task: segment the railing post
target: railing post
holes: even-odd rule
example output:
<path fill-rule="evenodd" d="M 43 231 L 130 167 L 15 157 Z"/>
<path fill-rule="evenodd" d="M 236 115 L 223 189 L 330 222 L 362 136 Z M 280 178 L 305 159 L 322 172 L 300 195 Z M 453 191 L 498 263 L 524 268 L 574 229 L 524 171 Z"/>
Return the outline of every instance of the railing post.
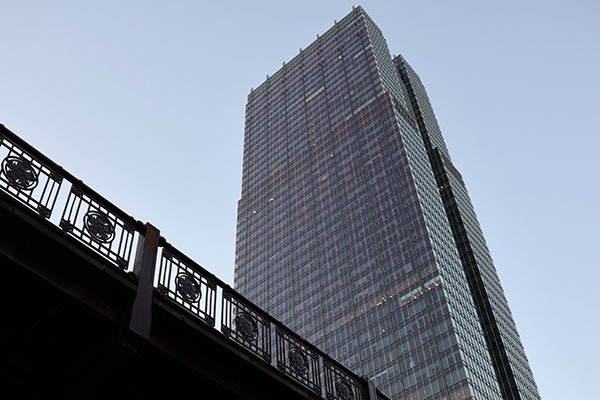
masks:
<path fill-rule="evenodd" d="M 146 222 L 146 230 L 145 235 L 139 236 L 134 265 L 133 273 L 138 279 L 138 284 L 136 297 L 133 306 L 129 325 L 129 329 L 144 339 L 149 339 L 152 322 L 152 303 L 154 274 L 160 236 L 160 231 L 155 227 Z"/>

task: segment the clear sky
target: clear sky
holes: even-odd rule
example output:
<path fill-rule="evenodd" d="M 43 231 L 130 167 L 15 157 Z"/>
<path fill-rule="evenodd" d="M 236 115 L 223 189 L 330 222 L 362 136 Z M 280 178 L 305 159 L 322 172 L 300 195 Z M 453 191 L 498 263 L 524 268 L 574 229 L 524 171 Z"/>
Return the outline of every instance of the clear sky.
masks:
<path fill-rule="evenodd" d="M 240 194 L 244 111 L 247 94 L 298 52 L 350 11 L 353 3 L 345 1 L 250 1 L 207 3 L 196 1 L 0 1 L 0 122 L 133 216 L 159 227 L 166 239 L 227 282 L 233 283 L 236 207 Z M 593 384 L 600 374 L 598 283 L 600 279 L 599 193 L 600 1 L 396 1 L 366 0 L 361 4 L 382 30 L 392 54 L 402 53 L 424 81 L 455 165 L 464 176 L 544 400 L 597 400 L 600 392 Z"/>

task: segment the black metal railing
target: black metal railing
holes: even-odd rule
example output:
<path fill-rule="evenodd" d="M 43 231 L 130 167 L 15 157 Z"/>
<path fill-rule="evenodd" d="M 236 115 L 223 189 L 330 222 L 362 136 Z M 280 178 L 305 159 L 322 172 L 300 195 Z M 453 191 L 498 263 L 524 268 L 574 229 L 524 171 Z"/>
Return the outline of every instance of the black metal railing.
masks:
<path fill-rule="evenodd" d="M 92 195 L 87 193 L 80 185 L 72 184 L 59 225 L 63 230 L 116 265 L 119 269 L 126 269 L 129 265 L 133 244 L 135 229 L 133 219 L 122 212 L 114 206 L 103 204 L 102 200 L 96 198 Z"/>
<path fill-rule="evenodd" d="M 346 371 L 341 369 L 334 363 L 324 360 L 326 388 L 326 395 L 327 399 L 337 399 L 342 400 L 361 399 L 362 397 L 362 387 L 361 383 L 354 374 L 350 374 Z"/>
<path fill-rule="evenodd" d="M 222 287 L 222 294 L 221 319 L 221 332 L 232 340 L 241 345 L 267 362 L 271 363 L 271 325 L 268 314 L 253 305 L 236 292 L 226 287 Z"/>
<path fill-rule="evenodd" d="M 301 383 L 316 393 L 321 395 L 320 362 L 320 355 L 316 348 L 282 325 L 277 324 L 276 329 L 276 347 L 277 359 L 276 366 L 288 376 Z"/>
<path fill-rule="evenodd" d="M 259 360 L 282 372 L 286 376 L 327 400 L 387 400 L 385 396 L 370 384 L 366 378 L 360 377 L 305 340 L 174 247 L 161 237 L 154 250 L 159 256 L 151 266 L 154 294 L 179 311 L 204 324 L 219 331 L 223 336 L 255 356 Z M 52 225 L 51 218 L 60 190 L 70 186 L 58 225 L 69 239 L 84 245 L 92 254 L 124 274 L 133 271 L 132 248 L 146 235 L 146 225 L 127 214 L 0 124 L 0 155 L 1 159 L 0 191 L 23 204 L 36 215 Z M 214 326 L 219 313 L 221 318 L 221 326 Z"/>
<path fill-rule="evenodd" d="M 9 138 L 4 132 L 0 132 L 0 156 L 1 160 L 0 186 L 2 190 L 37 212 L 44 218 L 49 218 L 53 209 L 63 180 L 61 175 L 53 168 L 41 160 L 30 151 Z"/>
<path fill-rule="evenodd" d="M 109 260 L 109 264 L 124 273 L 132 269 L 132 251 L 135 241 L 144 231 L 144 225 L 124 212 L 15 134 L 0 124 L 0 159 L 2 157 L 0 175 L 0 190 L 29 208 L 42 218 L 49 220 L 53 214 L 61 190 L 69 190 L 58 226 L 70 237 L 90 248 L 102 263 Z"/>
<path fill-rule="evenodd" d="M 156 286 L 158 292 L 210 326 L 214 328 L 216 316 L 216 283 L 211 274 L 172 246 L 162 247 L 162 253 L 158 267 L 158 280 Z"/>

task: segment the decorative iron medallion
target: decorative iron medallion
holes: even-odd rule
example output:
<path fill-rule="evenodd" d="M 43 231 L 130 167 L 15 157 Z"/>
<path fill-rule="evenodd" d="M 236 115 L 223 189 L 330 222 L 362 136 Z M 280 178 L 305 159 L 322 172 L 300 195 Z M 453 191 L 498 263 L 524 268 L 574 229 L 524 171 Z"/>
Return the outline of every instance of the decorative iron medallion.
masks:
<path fill-rule="evenodd" d="M 336 380 L 335 385 L 336 390 L 338 397 L 342 400 L 351 400 L 353 399 L 352 388 L 349 382 L 340 378 Z"/>
<path fill-rule="evenodd" d="M 288 353 L 291 365 L 292 368 L 299 374 L 305 374 L 308 369 L 308 362 L 305 353 L 299 347 L 294 347 Z"/>
<path fill-rule="evenodd" d="M 6 157 L 2 163 L 2 170 L 11 185 L 23 190 L 31 190 L 37 186 L 38 182 L 38 176 L 31 164 L 22 158 L 16 157 Z"/>
<path fill-rule="evenodd" d="M 109 243 L 114 239 L 115 233 L 115 229 L 108 217 L 104 213 L 94 210 L 89 210 L 84 217 L 84 221 L 85 227 L 95 241 L 103 243 Z"/>
<path fill-rule="evenodd" d="M 196 278 L 191 275 L 187 273 L 180 273 L 175 279 L 176 288 L 177 292 L 181 295 L 186 302 L 194 302 L 200 299 L 202 294 L 200 288 L 200 284 Z"/>
<path fill-rule="evenodd" d="M 256 322 L 254 318 L 245 312 L 241 312 L 235 317 L 236 329 L 246 340 L 251 341 L 255 340 L 258 335 L 258 330 Z"/>

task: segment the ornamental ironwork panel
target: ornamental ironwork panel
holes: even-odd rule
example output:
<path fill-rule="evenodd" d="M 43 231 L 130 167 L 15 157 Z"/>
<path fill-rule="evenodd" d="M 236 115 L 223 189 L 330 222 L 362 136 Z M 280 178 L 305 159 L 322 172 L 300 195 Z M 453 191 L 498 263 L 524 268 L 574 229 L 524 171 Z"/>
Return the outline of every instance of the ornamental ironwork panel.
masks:
<path fill-rule="evenodd" d="M 325 372 L 326 394 L 327 400 L 358 400 L 362 399 L 362 392 L 360 382 L 357 381 L 355 375 L 350 372 L 345 370 L 331 360 L 324 359 L 323 361 Z"/>
<path fill-rule="evenodd" d="M 276 342 L 277 366 L 282 372 L 296 380 L 319 395 L 321 395 L 321 380 L 319 370 L 319 355 L 316 349 L 281 327 L 277 325 L 276 332 Z"/>
<path fill-rule="evenodd" d="M 0 134 L 0 189 L 12 196 L 32 209 L 45 218 L 49 218 L 55 204 L 63 179 L 60 174 L 7 138 Z"/>
<path fill-rule="evenodd" d="M 222 297 L 221 324 L 221 332 L 226 336 L 243 346 L 269 363 L 271 362 L 271 335 L 270 324 L 266 313 L 252 305 L 241 296 L 232 290 L 227 288 L 223 288 Z"/>
<path fill-rule="evenodd" d="M 156 287 L 159 293 L 177 304 L 213 328 L 215 324 L 216 296 L 216 283 L 208 272 L 178 251 L 169 247 L 163 247 L 158 274 Z"/>
<path fill-rule="evenodd" d="M 89 195 L 80 187 L 72 185 L 59 226 L 66 232 L 105 258 L 111 261 L 114 265 L 123 270 L 128 270 L 135 232 L 133 221 L 114 208 L 106 206 Z"/>

